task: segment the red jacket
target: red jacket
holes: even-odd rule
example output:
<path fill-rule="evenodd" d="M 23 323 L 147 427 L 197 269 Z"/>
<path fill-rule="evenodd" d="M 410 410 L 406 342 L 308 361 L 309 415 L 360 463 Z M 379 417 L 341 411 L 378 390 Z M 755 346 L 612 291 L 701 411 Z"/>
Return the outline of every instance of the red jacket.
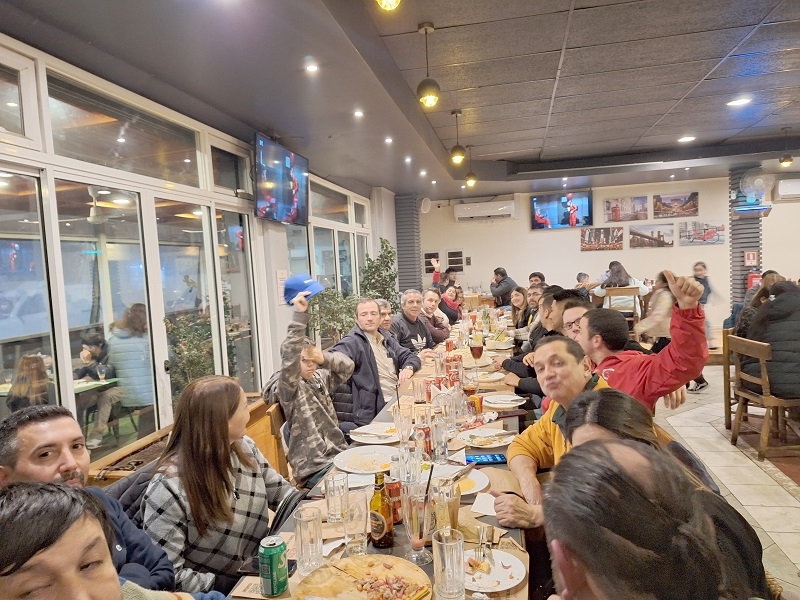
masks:
<path fill-rule="evenodd" d="M 612 387 L 628 394 L 653 411 L 659 398 L 679 388 L 700 375 L 707 361 L 708 353 L 704 327 L 704 313 L 700 305 L 690 309 L 680 310 L 676 304 L 673 308 L 670 327 L 671 343 L 658 354 L 644 354 L 634 351 L 623 351 L 605 358 L 595 369 Z"/>

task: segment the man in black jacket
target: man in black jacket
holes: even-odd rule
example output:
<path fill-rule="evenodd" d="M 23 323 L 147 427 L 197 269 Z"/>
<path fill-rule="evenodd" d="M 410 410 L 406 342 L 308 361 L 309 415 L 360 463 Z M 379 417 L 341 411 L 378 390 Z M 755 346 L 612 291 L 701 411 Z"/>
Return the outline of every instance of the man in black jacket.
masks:
<path fill-rule="evenodd" d="M 495 299 L 495 306 L 505 308 L 510 306 L 511 293 L 517 285 L 514 280 L 508 277 L 506 269 L 502 267 L 499 267 L 494 270 L 494 277 L 490 286 L 490 290 Z"/>
<path fill-rule="evenodd" d="M 354 361 L 355 369 L 349 381 L 338 389 L 333 398 L 340 428 L 346 433 L 357 427 L 369 424 L 389 400 L 397 394 L 397 387 L 406 382 L 421 365 L 420 359 L 413 352 L 403 347 L 386 331 L 379 328 L 380 313 L 377 301 L 363 298 L 356 306 L 356 326 L 330 350 L 343 353 Z"/>

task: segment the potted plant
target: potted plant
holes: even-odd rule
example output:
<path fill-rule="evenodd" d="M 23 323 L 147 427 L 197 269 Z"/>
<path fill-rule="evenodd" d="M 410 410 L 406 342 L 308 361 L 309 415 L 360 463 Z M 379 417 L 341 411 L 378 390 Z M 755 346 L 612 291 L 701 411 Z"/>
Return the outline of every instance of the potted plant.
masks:
<path fill-rule="evenodd" d="M 387 300 L 391 305 L 394 313 L 400 312 L 400 307 L 397 286 L 398 272 L 396 266 L 397 253 L 393 246 L 384 238 L 380 238 L 380 251 L 375 259 L 367 255 L 366 262 L 361 274 L 361 293 L 363 297 L 378 299 L 382 298 Z"/>

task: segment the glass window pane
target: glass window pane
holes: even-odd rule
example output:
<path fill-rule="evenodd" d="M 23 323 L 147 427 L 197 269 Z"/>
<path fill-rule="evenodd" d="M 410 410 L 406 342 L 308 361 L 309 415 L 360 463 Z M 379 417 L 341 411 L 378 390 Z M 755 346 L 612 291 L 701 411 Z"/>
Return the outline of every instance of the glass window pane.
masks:
<path fill-rule="evenodd" d="M 0 130 L 4 130 L 9 132 L 23 135 L 24 131 L 22 113 L 22 102 L 20 92 L 20 80 L 19 71 L 0 64 Z"/>
<path fill-rule="evenodd" d="M 250 282 L 252 277 L 247 250 L 250 246 L 247 216 L 238 213 L 226 211 L 217 211 L 217 231 L 220 260 L 229 374 L 234 377 L 238 377 L 245 392 L 258 392 L 254 360 L 254 338 L 252 328 L 252 315 Z"/>
<path fill-rule="evenodd" d="M 363 270 L 366 265 L 366 259 L 368 252 L 368 237 L 364 235 L 356 235 L 356 251 L 357 269 L 356 273 L 359 291 L 360 289 L 360 282 L 363 275 Z"/>
<path fill-rule="evenodd" d="M 48 73 L 49 104 L 55 152 L 59 155 L 173 182 L 197 187 L 199 183 L 195 132 L 95 93 Z"/>
<path fill-rule="evenodd" d="M 340 292 L 346 297 L 354 293 L 353 280 L 353 266 L 352 235 L 354 234 L 339 231 L 337 232 L 338 242 L 339 261 L 340 283 Z"/>
<path fill-rule="evenodd" d="M 347 196 L 324 187 L 312 181 L 310 186 L 311 204 L 311 214 L 315 217 L 346 224 L 350 223 L 348 208 L 349 203 Z"/>
<path fill-rule="evenodd" d="M 162 288 L 165 311 L 165 322 L 169 347 L 169 373 L 173 403 L 191 380 L 215 373 L 215 352 L 212 329 L 216 321 L 211 306 L 215 304 L 216 294 L 212 266 L 205 243 L 208 209 L 202 206 L 155 198 Z"/>
<path fill-rule="evenodd" d="M 355 223 L 364 227 L 367 227 L 367 207 L 360 203 L 356 202 L 354 205 L 354 213 Z"/>
<path fill-rule="evenodd" d="M 318 281 L 326 288 L 336 288 L 336 267 L 334 249 L 334 238 L 333 231 L 326 228 L 314 227 L 314 247 L 316 276 Z"/>
<path fill-rule="evenodd" d="M 3 380 L 0 384 L 0 419 L 10 413 L 7 402 L 11 401 L 14 409 L 29 405 L 31 400 L 31 391 L 22 378 L 18 381 L 17 374 L 31 365 L 38 374 L 51 370 L 49 358 L 52 354 L 51 318 L 42 242 L 38 181 L 34 178 L 0 172 L 0 347 L 2 351 Z M 46 396 L 49 403 L 58 403 L 57 386 L 45 376 L 33 394 L 40 397 Z"/>
<path fill-rule="evenodd" d="M 286 228 L 290 275 L 310 273 L 308 234 L 307 227 L 297 225 L 287 224 Z"/>
<path fill-rule="evenodd" d="M 74 378 L 87 380 L 75 386 L 79 422 L 85 422 L 86 412 L 90 415 L 88 443 L 99 445 L 92 455 L 95 459 L 156 430 L 154 375 L 142 247 L 140 234 L 138 194 L 125 190 L 56 179 L 56 199 L 59 221 L 59 240 L 61 247 Z"/>
<path fill-rule="evenodd" d="M 211 151 L 212 164 L 214 185 L 234 190 L 243 188 L 242 181 L 241 164 L 245 160 L 234 154 L 212 146 Z"/>

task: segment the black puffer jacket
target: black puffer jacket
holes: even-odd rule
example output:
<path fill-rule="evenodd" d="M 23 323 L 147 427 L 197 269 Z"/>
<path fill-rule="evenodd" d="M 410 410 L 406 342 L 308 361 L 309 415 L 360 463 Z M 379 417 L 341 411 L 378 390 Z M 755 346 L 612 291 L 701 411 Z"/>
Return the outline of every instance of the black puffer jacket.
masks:
<path fill-rule="evenodd" d="M 770 343 L 772 352 L 772 359 L 767 362 L 767 371 L 769 376 L 771 392 L 777 397 L 796 398 L 800 393 L 800 294 L 784 293 L 761 306 L 748 332 L 748 338 L 757 341 Z M 744 359 L 741 364 L 745 373 L 758 377 L 761 373 L 758 361 Z M 762 317 L 767 317 L 763 327 L 758 327 Z"/>

